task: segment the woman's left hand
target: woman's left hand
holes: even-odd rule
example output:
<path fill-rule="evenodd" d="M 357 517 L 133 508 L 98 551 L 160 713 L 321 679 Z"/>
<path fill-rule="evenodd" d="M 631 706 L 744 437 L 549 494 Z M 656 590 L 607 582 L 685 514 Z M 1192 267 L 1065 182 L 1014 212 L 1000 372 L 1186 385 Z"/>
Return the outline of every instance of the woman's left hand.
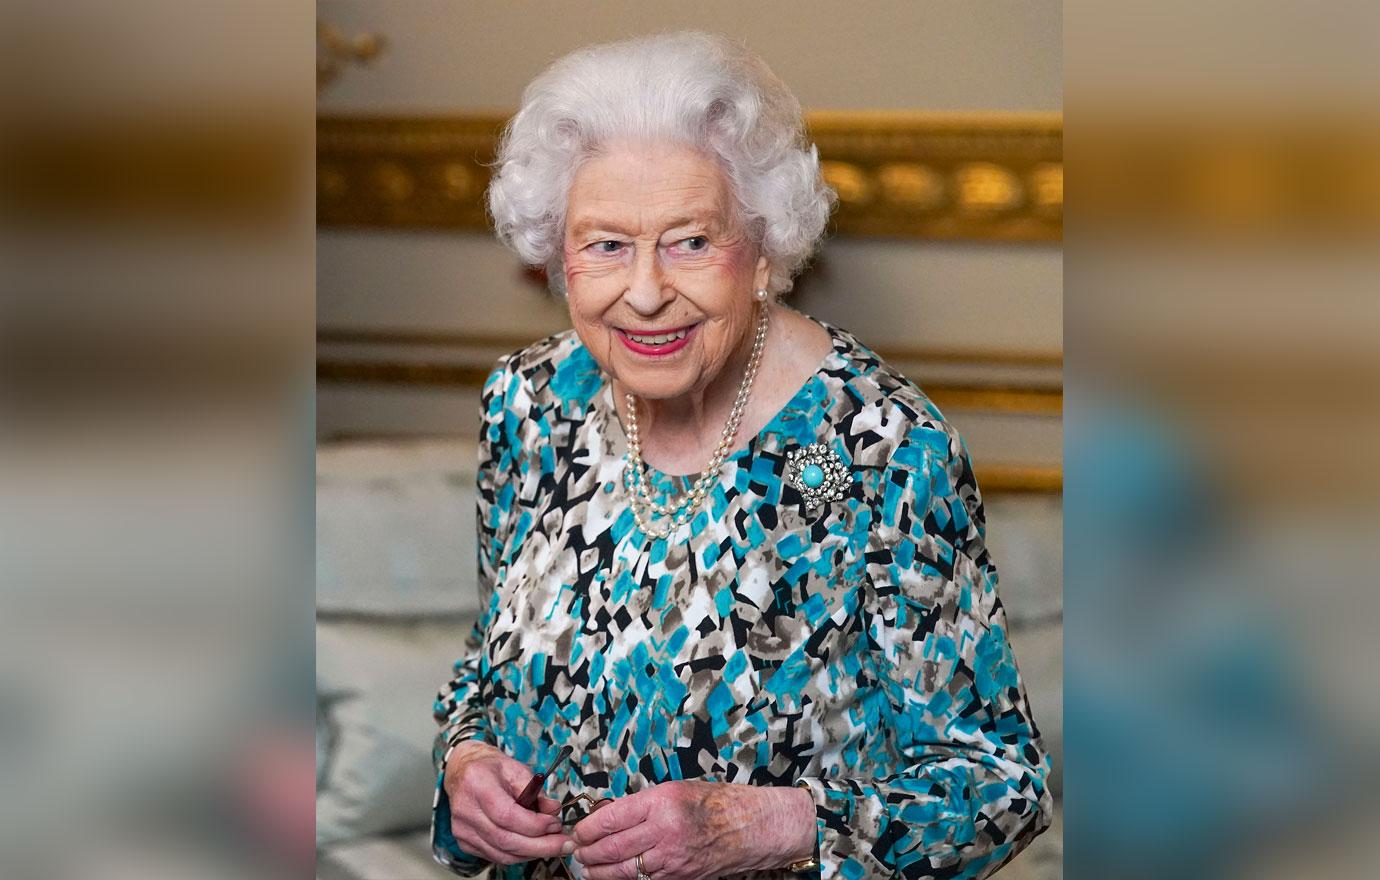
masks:
<path fill-rule="evenodd" d="M 675 781 L 663 783 L 608 803 L 574 825 L 572 835 L 577 845 L 574 855 L 584 867 L 588 880 L 637 880 L 637 856 L 641 854 L 644 871 L 655 880 L 696 880 L 760 869 L 778 868 L 814 854 L 816 836 L 813 799 L 806 790 L 698 781 Z"/>

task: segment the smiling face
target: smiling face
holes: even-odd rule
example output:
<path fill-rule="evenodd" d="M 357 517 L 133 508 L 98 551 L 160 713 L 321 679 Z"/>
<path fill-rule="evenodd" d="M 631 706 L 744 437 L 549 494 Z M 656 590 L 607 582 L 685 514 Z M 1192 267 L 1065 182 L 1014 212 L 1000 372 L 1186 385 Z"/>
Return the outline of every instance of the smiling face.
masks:
<path fill-rule="evenodd" d="M 756 309 L 752 291 L 766 285 L 769 267 L 740 223 L 730 183 L 714 159 L 688 147 L 674 144 L 617 144 L 582 163 L 569 191 L 563 252 L 566 287 L 573 327 L 600 365 L 627 390 L 645 399 L 669 401 L 704 390 L 717 379 L 737 384 L 755 332 Z"/>

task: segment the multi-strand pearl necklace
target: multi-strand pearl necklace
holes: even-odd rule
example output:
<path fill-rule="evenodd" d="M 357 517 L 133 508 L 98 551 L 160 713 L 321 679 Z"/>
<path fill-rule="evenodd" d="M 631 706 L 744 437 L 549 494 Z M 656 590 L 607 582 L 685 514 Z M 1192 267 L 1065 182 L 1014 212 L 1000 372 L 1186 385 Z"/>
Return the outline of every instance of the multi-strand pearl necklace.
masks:
<path fill-rule="evenodd" d="M 641 453 L 636 399 L 632 393 L 626 394 L 628 455 L 630 467 L 625 480 L 631 484 L 633 514 L 639 529 L 652 539 L 665 539 L 676 529 L 688 522 L 705 498 L 710 488 L 717 480 L 724 461 L 733 447 L 739 427 L 747 405 L 754 378 L 760 365 L 768 327 L 768 308 L 763 305 L 753 346 L 745 372 L 716 450 L 707 467 L 693 487 L 678 503 L 663 505 L 653 500 L 647 488 L 646 468 Z M 659 528 L 653 527 L 653 515 L 671 519 L 671 523 Z"/>

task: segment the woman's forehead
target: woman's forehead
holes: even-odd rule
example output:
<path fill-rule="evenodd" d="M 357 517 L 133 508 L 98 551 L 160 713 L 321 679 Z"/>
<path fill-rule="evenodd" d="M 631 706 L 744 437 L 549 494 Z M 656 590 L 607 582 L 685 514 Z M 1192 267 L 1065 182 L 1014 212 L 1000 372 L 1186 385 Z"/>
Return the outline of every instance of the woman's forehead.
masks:
<path fill-rule="evenodd" d="M 574 235 L 592 227 L 607 228 L 611 223 L 623 228 L 669 228 L 684 224 L 722 222 L 728 218 L 731 201 L 728 181 L 717 163 L 697 151 L 673 145 L 659 148 L 609 150 L 583 162 L 572 181 L 567 208 L 567 227 Z"/>

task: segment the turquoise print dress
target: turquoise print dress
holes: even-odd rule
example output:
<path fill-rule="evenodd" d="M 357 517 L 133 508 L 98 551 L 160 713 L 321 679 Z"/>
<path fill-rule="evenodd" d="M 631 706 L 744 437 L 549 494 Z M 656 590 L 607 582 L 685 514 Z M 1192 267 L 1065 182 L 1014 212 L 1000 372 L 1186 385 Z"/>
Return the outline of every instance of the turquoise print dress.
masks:
<path fill-rule="evenodd" d="M 829 328 L 833 349 L 785 407 L 725 465 L 713 492 L 689 525 L 665 540 L 649 540 L 634 524 L 626 481 L 626 446 L 607 381 L 572 331 L 552 337 L 506 358 L 486 383 L 479 477 L 479 571 L 484 610 L 433 709 L 439 725 L 433 847 L 438 860 L 464 875 L 488 866 L 460 850 L 450 832 L 448 799 L 440 786 L 447 747 L 467 738 L 483 739 L 530 766 L 545 765 L 565 743 L 575 755 L 547 781 L 545 794 L 562 800 L 580 793 L 617 797 L 672 779 L 806 787 L 816 800 L 819 873 L 824 877 L 979 878 L 1004 864 L 1048 825 L 1050 815 L 1049 768 L 1009 644 L 994 565 L 985 547 L 982 503 L 962 441 L 924 394 L 845 331 Z M 851 477 L 842 498 L 811 507 L 788 469 L 788 455 L 816 442 L 832 450 Z M 549 860 L 495 869 L 502 878 L 562 876 Z M 683 493 L 693 480 L 650 472 L 657 491 Z"/>

